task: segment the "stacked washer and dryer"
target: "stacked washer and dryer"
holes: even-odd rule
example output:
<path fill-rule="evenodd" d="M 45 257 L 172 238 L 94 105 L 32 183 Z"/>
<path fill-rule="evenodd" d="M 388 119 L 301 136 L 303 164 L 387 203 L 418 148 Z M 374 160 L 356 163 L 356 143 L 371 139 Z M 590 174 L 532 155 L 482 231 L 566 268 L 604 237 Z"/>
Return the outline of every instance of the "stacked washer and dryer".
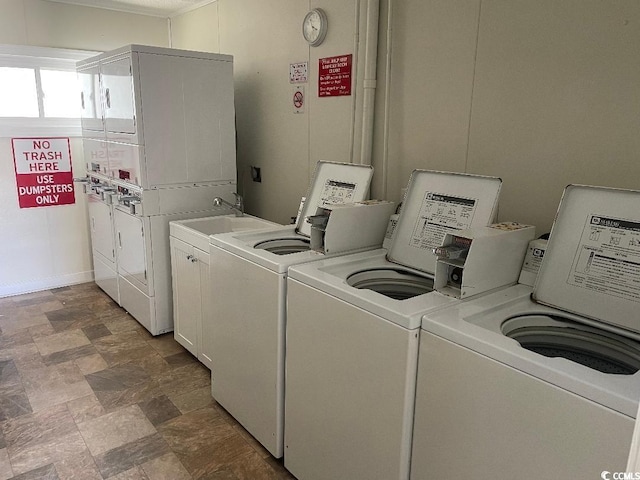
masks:
<path fill-rule="evenodd" d="M 173 330 L 169 235 L 169 221 L 229 213 L 228 209 L 215 209 L 212 202 L 216 196 L 232 201 L 236 180 L 233 69 L 232 56 L 137 45 L 130 45 L 80 62 L 76 66 L 81 87 L 83 146 L 87 167 L 86 190 L 89 195 L 89 209 L 95 278 L 97 284 L 155 336 Z"/>
<path fill-rule="evenodd" d="M 571 185 L 565 189 L 535 286 L 531 289 L 521 285 L 423 317 L 420 345 L 411 480 L 472 477 L 476 479 L 517 478 L 522 480 L 613 478 L 604 472 L 625 472 L 640 395 L 640 224 L 640 192 Z"/>

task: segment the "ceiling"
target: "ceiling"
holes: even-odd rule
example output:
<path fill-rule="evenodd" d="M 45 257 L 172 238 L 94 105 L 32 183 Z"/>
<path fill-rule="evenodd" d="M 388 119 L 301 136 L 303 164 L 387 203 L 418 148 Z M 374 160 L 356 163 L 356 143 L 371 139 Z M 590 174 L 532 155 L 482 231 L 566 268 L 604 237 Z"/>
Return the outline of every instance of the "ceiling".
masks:
<path fill-rule="evenodd" d="M 210 3 L 217 0 L 49 0 L 54 2 L 86 6 L 148 15 L 167 17 L 194 9 Z"/>

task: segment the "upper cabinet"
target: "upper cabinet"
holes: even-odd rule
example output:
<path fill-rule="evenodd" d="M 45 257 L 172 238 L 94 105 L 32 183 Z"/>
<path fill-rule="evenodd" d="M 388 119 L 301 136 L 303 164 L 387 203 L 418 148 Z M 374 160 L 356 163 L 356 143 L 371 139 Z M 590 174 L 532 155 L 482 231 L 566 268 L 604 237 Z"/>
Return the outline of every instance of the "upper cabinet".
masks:
<path fill-rule="evenodd" d="M 83 131 L 83 135 L 88 136 L 100 135 L 104 130 L 103 119 L 102 102 L 100 90 L 100 68 L 99 63 L 90 63 L 82 68 L 78 68 L 78 78 L 80 86 L 81 124 Z"/>
<path fill-rule="evenodd" d="M 101 67 L 101 77 L 104 102 L 104 123 L 107 139 L 119 140 L 138 143 L 136 136 L 136 123 L 135 92 L 133 77 L 132 54 L 121 57 L 103 61 Z"/>
<path fill-rule="evenodd" d="M 103 169 L 109 176 L 145 189 L 236 181 L 233 67 L 232 56 L 135 45 L 131 45 L 78 63 L 78 75 L 82 86 L 81 97 L 83 104 L 83 137 L 106 141 L 108 164 Z M 94 103 L 87 103 L 89 97 Z"/>

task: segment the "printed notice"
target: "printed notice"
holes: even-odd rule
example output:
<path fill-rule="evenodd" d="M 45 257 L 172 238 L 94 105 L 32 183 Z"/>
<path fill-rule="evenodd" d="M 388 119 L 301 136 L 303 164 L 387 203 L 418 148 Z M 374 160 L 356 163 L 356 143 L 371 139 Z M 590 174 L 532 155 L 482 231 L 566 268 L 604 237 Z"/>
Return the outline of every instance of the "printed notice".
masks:
<path fill-rule="evenodd" d="M 332 180 L 327 180 L 322 191 L 320 201 L 318 206 L 323 207 L 332 204 L 340 204 L 351 203 L 353 202 L 354 192 L 356 188 L 356 184 Z"/>
<path fill-rule="evenodd" d="M 19 208 L 28 208 L 75 204 L 75 199 L 70 144 L 69 138 L 13 138 L 12 143 Z"/>
<path fill-rule="evenodd" d="M 569 284 L 615 297 L 627 299 L 640 303 L 640 221 L 633 221 L 596 215 L 589 215 L 587 219 L 568 280 Z"/>
<path fill-rule="evenodd" d="M 446 234 L 455 231 L 470 228 L 475 211 L 477 200 L 429 192 L 426 192 L 410 241 L 410 246 L 417 248 L 430 249 L 441 246 Z"/>

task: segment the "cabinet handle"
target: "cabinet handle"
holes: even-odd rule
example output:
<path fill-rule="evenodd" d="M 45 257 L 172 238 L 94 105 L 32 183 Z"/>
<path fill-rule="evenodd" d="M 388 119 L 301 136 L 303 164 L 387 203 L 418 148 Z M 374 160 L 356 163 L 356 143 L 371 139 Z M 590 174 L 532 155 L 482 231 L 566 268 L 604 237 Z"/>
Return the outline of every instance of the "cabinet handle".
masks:
<path fill-rule="evenodd" d="M 92 228 L 95 233 L 95 217 L 92 217 Z"/>
<path fill-rule="evenodd" d="M 191 255 L 187 255 L 187 260 L 189 260 L 193 263 L 197 262 L 197 258 L 195 256 Z"/>
<path fill-rule="evenodd" d="M 107 108 L 111 108 L 110 93 L 110 92 L 109 88 L 106 88 L 105 94 L 106 100 L 106 104 Z"/>
<path fill-rule="evenodd" d="M 118 232 L 118 238 L 119 248 L 123 248 L 122 247 L 121 232 Z"/>
<path fill-rule="evenodd" d="M 81 99 L 81 107 L 83 111 L 85 108 L 84 92 L 82 92 L 80 93 Z"/>

